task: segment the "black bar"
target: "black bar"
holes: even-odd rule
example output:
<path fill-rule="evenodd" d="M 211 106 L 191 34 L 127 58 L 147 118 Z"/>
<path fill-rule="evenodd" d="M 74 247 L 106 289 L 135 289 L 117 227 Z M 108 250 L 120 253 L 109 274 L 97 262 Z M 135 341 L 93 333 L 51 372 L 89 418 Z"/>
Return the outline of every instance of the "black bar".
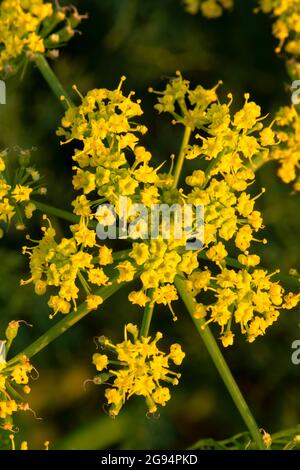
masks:
<path fill-rule="evenodd" d="M 83 465 L 86 469 L 91 463 L 95 468 L 104 467 L 113 467 L 119 465 L 128 468 L 136 468 L 154 465 L 172 465 L 176 467 L 180 466 L 198 468 L 206 465 L 213 466 L 214 463 L 218 464 L 231 466 L 235 464 L 257 464 L 260 468 L 276 459 L 276 463 L 284 465 L 286 467 L 289 463 L 298 465 L 300 455 L 300 451 L 225 451 L 175 450 L 177 451 L 166 450 L 108 451 L 101 450 L 97 451 L 49 451 L 4 451 L 0 452 L 0 464 L 2 469 L 5 463 L 16 465 L 39 465 L 47 463 L 57 463 L 61 466 L 66 463 L 69 466 L 74 465 Z"/>

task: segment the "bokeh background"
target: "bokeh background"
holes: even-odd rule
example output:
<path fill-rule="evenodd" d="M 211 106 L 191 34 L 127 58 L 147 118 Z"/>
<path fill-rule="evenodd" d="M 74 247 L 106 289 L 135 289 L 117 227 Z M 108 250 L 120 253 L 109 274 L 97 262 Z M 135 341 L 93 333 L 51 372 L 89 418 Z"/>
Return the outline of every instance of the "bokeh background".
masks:
<path fill-rule="evenodd" d="M 239 109 L 246 91 L 258 103 L 269 120 L 281 104 L 290 104 L 289 80 L 283 60 L 274 53 L 275 43 L 271 31 L 271 19 L 262 14 L 253 14 L 253 0 L 235 0 L 235 10 L 219 19 L 211 20 L 187 14 L 180 0 L 83 0 L 74 2 L 82 13 L 88 12 L 90 18 L 81 25 L 80 32 L 60 54 L 60 59 L 51 65 L 69 92 L 74 81 L 83 93 L 94 87 L 116 88 L 121 75 L 126 75 L 125 90 L 136 90 L 137 97 L 141 98 L 145 112 L 143 120 L 150 129 L 144 140 L 158 164 L 178 151 L 183 130 L 171 125 L 168 116 L 159 116 L 153 108 L 155 97 L 147 92 L 149 85 L 159 90 L 178 68 L 192 83 L 210 87 L 222 78 L 224 85 L 219 89 L 223 100 L 231 90 L 234 96 L 233 109 Z M 104 304 L 100 312 L 91 314 L 34 358 L 33 363 L 39 371 L 39 379 L 33 384 L 30 403 L 37 416 L 28 413 L 17 423 L 22 429 L 15 440 L 27 439 L 32 449 L 42 448 L 43 440 L 50 440 L 52 449 L 118 449 L 185 448 L 201 438 L 223 439 L 244 430 L 244 426 L 203 345 L 182 305 L 178 301 L 174 306 L 179 319 L 175 324 L 166 308 L 156 310 L 152 329 L 164 332 L 164 345 L 178 340 L 187 354 L 180 385 L 173 390 L 172 399 L 157 419 L 147 418 L 143 399 L 133 398 L 114 421 L 103 412 L 103 388 L 89 383 L 84 390 L 83 382 L 95 373 L 90 359 L 95 350 L 93 336 L 104 334 L 116 341 L 121 339 L 125 322 L 141 323 L 142 310 L 134 308 L 126 301 L 129 290 L 125 288 Z M 291 342 L 300 338 L 299 311 L 284 313 L 264 337 L 251 344 L 238 337 L 235 346 L 223 352 L 260 426 L 271 432 L 300 423 L 300 368 L 291 363 Z M 48 188 L 47 203 L 70 210 L 72 197 L 70 148 L 60 146 L 55 133 L 62 115 L 62 109 L 35 68 L 29 66 L 23 79 L 16 77 L 7 82 L 7 106 L 0 106 L 0 148 L 19 146 L 23 148 L 37 148 L 33 153 L 34 162 L 44 176 Z M 299 207 L 300 197 L 291 193 L 291 187 L 280 182 L 276 175 L 276 164 L 269 163 L 257 172 L 257 184 L 250 189 L 256 195 L 262 185 L 269 190 L 257 201 L 267 226 L 264 235 L 270 240 L 268 245 L 257 245 L 265 267 L 272 270 L 278 265 L 286 274 L 291 266 L 299 269 L 300 249 L 299 242 L 300 226 Z M 14 345 L 15 354 L 35 339 L 60 318 L 50 321 L 46 297 L 36 297 L 31 286 L 19 287 L 20 277 L 27 277 L 28 261 L 20 252 L 24 242 L 23 234 L 12 230 L 0 243 L 0 338 L 11 319 L 26 319 L 33 328 L 23 327 Z M 58 219 L 51 219 L 59 235 L 69 236 L 68 224 Z M 37 216 L 29 228 L 32 238 L 40 238 L 38 227 L 40 221 Z M 193 169 L 194 160 L 187 168 Z"/>

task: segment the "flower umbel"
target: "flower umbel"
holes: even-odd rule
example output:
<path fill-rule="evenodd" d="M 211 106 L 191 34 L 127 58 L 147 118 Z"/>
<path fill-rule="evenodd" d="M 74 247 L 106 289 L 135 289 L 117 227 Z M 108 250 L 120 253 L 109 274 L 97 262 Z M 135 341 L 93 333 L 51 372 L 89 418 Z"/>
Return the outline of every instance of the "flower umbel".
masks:
<path fill-rule="evenodd" d="M 58 56 L 58 48 L 69 40 L 75 33 L 75 27 L 80 23 L 82 18 L 74 7 L 59 7 L 57 3 L 43 2 L 43 0 L 2 0 L 0 10 L 0 76 L 5 77 L 17 71 L 20 66 L 25 65 L 26 61 L 34 58 L 35 54 L 43 54 L 47 52 L 49 56 L 54 58 Z"/>
<path fill-rule="evenodd" d="M 265 334 L 267 328 L 278 319 L 281 309 L 291 309 L 299 303 L 299 296 L 291 293 L 285 295 L 283 287 L 277 282 L 271 280 L 272 274 L 270 275 L 263 269 L 253 269 L 252 273 L 249 269 L 234 270 L 223 267 L 219 274 L 213 275 L 210 270 L 195 271 L 188 277 L 187 286 L 192 296 L 197 300 L 197 296 L 211 290 L 215 297 L 215 302 L 211 301 L 209 305 L 197 302 L 195 312 L 195 318 L 205 319 L 205 325 L 212 322 L 217 323 L 221 329 L 221 340 L 224 347 L 232 345 L 235 335 L 233 331 L 234 323 L 239 325 L 242 334 L 246 335 L 248 341 L 253 342 L 257 337 Z M 247 263 L 258 262 L 252 258 L 241 255 L 240 259 Z"/>
<path fill-rule="evenodd" d="M 158 405 L 165 406 L 166 402 L 170 399 L 170 394 L 169 385 L 177 385 L 181 374 L 171 371 L 169 363 L 172 362 L 176 365 L 180 365 L 185 355 L 182 351 L 179 344 L 172 344 L 169 355 L 159 350 L 157 344 L 162 337 L 161 333 L 157 332 L 154 338 L 148 337 L 139 337 L 139 331 L 136 325 L 130 324 L 126 324 L 124 334 L 124 341 L 115 345 L 108 339 L 100 336 L 99 341 L 102 347 L 110 351 L 110 355 L 114 355 L 116 360 L 110 361 L 108 355 L 95 353 L 93 357 L 93 362 L 98 370 L 102 373 L 94 378 L 94 384 L 100 384 L 109 379 L 111 380 L 111 387 L 105 390 L 105 394 L 109 407 L 109 413 L 112 417 L 118 415 L 122 407 L 128 399 L 134 395 L 142 396 L 145 398 L 149 413 L 155 413 L 158 409 Z M 113 364 L 118 364 L 118 366 L 112 367 Z M 130 333 L 131 339 L 128 338 Z"/>
<path fill-rule="evenodd" d="M 17 159 L 15 153 L 7 151 L 0 153 L 0 222 L 2 222 L 0 229 L 0 239 L 4 234 L 4 229 L 8 230 L 10 223 L 14 222 L 17 230 L 25 230 L 26 219 L 31 219 L 33 213 L 36 209 L 36 205 L 31 200 L 32 196 L 46 194 L 46 188 L 40 185 L 40 174 L 34 167 L 30 165 L 31 150 L 18 150 Z"/>
<path fill-rule="evenodd" d="M 23 247 L 23 253 L 29 255 L 31 276 L 27 281 L 21 280 L 22 285 L 33 282 L 35 287 L 35 292 L 39 295 L 45 294 L 48 287 L 53 285 L 57 290 L 56 295 L 51 295 L 48 304 L 52 309 L 54 313 L 49 317 L 51 318 L 59 312 L 65 314 L 69 313 L 72 303 L 76 311 L 77 305 L 77 300 L 79 293 L 79 286 L 85 290 L 87 306 L 89 310 L 97 309 L 102 302 L 101 296 L 93 294 L 93 289 L 97 286 L 109 285 L 109 278 L 104 271 L 100 261 L 104 248 L 96 244 L 95 231 L 89 230 L 82 219 L 82 224 L 72 226 L 71 228 L 74 232 L 74 236 L 69 238 L 62 238 L 58 243 L 56 240 L 56 232 L 49 222 L 49 227 L 42 227 L 43 237 L 36 246 L 30 247 Z M 89 251 L 91 247 L 98 249 L 100 256 L 93 257 Z M 105 265 L 109 264 L 113 261 L 111 254 L 111 250 L 106 250 L 106 254 L 111 256 L 106 259 Z"/>
<path fill-rule="evenodd" d="M 276 19 L 273 25 L 273 34 L 278 39 L 279 43 L 275 51 L 278 53 L 283 49 L 289 54 L 296 56 L 300 56 L 300 5 L 298 0 L 259 0 L 259 8 L 255 11 L 260 10 L 275 17 Z"/>
<path fill-rule="evenodd" d="M 270 157 L 278 161 L 280 165 L 278 171 L 278 175 L 284 183 L 293 183 L 293 187 L 295 191 L 300 191 L 300 122 L 300 117 L 294 106 L 287 106 L 279 109 L 275 117 L 274 132 L 279 142 L 279 144 L 273 148 Z"/>
<path fill-rule="evenodd" d="M 31 390 L 28 384 L 29 383 L 30 375 L 34 369 L 29 360 L 25 355 L 20 356 L 17 362 L 8 366 L 6 360 L 6 355 L 11 344 L 17 335 L 21 321 L 11 321 L 6 330 L 6 338 L 4 341 L 0 341 L 0 427 L 7 431 L 13 431 L 13 418 L 14 414 L 20 411 L 25 411 L 30 410 L 28 403 L 23 401 L 22 394 L 29 394 Z"/>

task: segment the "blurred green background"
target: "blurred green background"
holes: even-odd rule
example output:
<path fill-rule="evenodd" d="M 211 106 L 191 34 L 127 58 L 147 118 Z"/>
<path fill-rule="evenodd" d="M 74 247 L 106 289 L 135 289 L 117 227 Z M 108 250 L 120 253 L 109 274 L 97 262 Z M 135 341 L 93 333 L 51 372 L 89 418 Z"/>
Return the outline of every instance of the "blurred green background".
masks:
<path fill-rule="evenodd" d="M 281 104 L 290 104 L 289 81 L 282 58 L 275 56 L 270 17 L 253 14 L 254 1 L 250 0 L 236 0 L 235 10 L 214 21 L 187 14 L 180 0 L 83 0 L 75 2 L 81 13 L 89 12 L 90 18 L 81 25 L 79 34 L 61 52 L 59 60 L 51 65 L 70 93 L 74 81 L 83 93 L 94 87 L 116 88 L 121 75 L 126 75 L 125 91 L 135 90 L 145 109 L 143 120 L 150 129 L 143 142 L 152 152 L 156 164 L 178 151 L 182 130 L 171 125 L 167 116 L 159 116 L 153 108 L 156 99 L 146 91 L 150 85 L 159 90 L 178 68 L 193 83 L 211 87 L 221 78 L 224 83 L 219 92 L 224 100 L 230 90 L 234 95 L 233 110 L 243 104 L 243 93 L 249 92 L 254 100 L 261 105 L 264 115 L 270 113 L 269 120 Z M 32 449 L 41 448 L 44 440 L 51 440 L 51 448 L 76 449 L 115 448 L 119 449 L 184 448 L 205 437 L 222 439 L 244 430 L 244 426 L 200 339 L 180 302 L 174 305 L 179 320 L 174 324 L 167 309 L 156 310 L 152 329 L 163 331 L 165 346 L 175 341 L 180 342 L 187 355 L 180 384 L 173 390 L 172 399 L 157 419 L 147 418 L 143 399 L 133 398 L 114 421 L 102 409 L 104 388 L 88 384 L 85 391 L 82 383 L 95 373 L 90 359 L 95 350 L 93 336 L 104 334 L 116 341 L 121 340 L 125 322 L 141 323 L 142 310 L 133 308 L 126 300 L 129 290 L 124 289 L 104 304 L 99 313 L 93 313 L 34 358 L 33 363 L 39 371 L 39 378 L 32 386 L 30 404 L 39 419 L 29 412 L 17 423 L 22 429 L 15 440 L 27 439 Z M 300 368 L 291 364 L 291 342 L 300 337 L 298 311 L 284 313 L 266 335 L 250 345 L 239 337 L 234 346 L 224 354 L 261 427 L 271 432 L 300 423 L 299 380 Z M 15 77 L 7 83 L 7 105 L 0 107 L 0 147 L 36 148 L 33 160 L 45 178 L 48 189 L 47 202 L 69 210 L 72 198 L 71 175 L 71 149 L 60 145 L 55 133 L 62 115 L 62 109 L 35 68 L 29 66 L 24 78 Z M 278 265 L 286 274 L 291 266 L 300 269 L 300 236 L 299 195 L 291 195 L 291 188 L 277 180 L 275 164 L 267 164 L 257 174 L 257 184 L 251 188 L 255 195 L 263 185 L 269 190 L 257 201 L 268 227 L 264 234 L 269 240 L 269 245 L 257 247 L 265 266 L 273 270 Z M 36 297 L 31 286 L 19 288 L 19 279 L 27 276 L 28 266 L 26 258 L 22 256 L 23 234 L 12 230 L 0 243 L 0 335 L 11 319 L 24 319 L 33 325 L 32 329 L 23 326 L 12 352 L 17 352 L 47 330 L 59 317 L 50 322 L 46 297 Z M 64 221 L 52 219 L 59 235 L 69 235 L 68 226 Z M 38 216 L 29 228 L 32 238 L 40 238 Z M 193 170 L 194 160 L 187 168 Z"/>

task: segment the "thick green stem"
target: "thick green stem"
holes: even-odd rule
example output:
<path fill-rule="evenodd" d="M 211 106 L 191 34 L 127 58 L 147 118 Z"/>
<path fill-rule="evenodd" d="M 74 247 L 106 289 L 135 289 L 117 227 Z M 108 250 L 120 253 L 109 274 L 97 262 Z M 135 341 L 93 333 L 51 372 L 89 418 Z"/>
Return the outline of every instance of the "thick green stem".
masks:
<path fill-rule="evenodd" d="M 45 55 L 37 54 L 35 57 L 35 62 L 39 70 L 48 84 L 51 89 L 57 97 L 61 103 L 66 111 L 72 103 L 70 98 L 62 85 L 52 70 L 44 56 Z"/>
<path fill-rule="evenodd" d="M 175 284 L 182 299 L 195 325 L 198 332 L 203 340 L 206 347 L 216 367 L 228 390 L 247 427 L 249 430 L 258 449 L 262 450 L 266 448 L 263 443 L 262 437 L 254 418 L 228 366 L 212 333 L 207 325 L 203 329 L 204 320 L 194 318 L 195 302 L 186 290 L 186 281 L 181 276 L 177 276 L 175 280 Z"/>
<path fill-rule="evenodd" d="M 189 141 L 191 134 L 191 128 L 187 127 L 185 127 L 183 138 L 180 150 L 177 161 L 176 162 L 174 173 L 174 180 L 173 187 L 176 188 L 178 184 L 182 169 L 184 163 L 185 153 L 186 148 L 189 142 Z"/>
<path fill-rule="evenodd" d="M 13 358 L 7 363 L 7 367 L 17 362 L 20 356 L 24 355 L 30 358 L 37 354 L 46 347 L 53 341 L 68 330 L 79 321 L 91 312 L 91 309 L 89 309 L 86 302 L 83 302 L 77 309 L 68 314 L 34 342 Z M 110 286 L 101 286 L 94 294 L 99 295 L 105 300 L 107 299 L 119 290 L 124 284 L 122 283 L 113 282 Z"/>
<path fill-rule="evenodd" d="M 154 303 L 152 300 L 152 296 L 155 289 L 152 288 L 148 290 L 147 294 L 150 299 L 151 299 L 145 307 L 140 332 L 140 337 L 146 337 L 148 336 L 151 322 L 154 309 Z"/>

